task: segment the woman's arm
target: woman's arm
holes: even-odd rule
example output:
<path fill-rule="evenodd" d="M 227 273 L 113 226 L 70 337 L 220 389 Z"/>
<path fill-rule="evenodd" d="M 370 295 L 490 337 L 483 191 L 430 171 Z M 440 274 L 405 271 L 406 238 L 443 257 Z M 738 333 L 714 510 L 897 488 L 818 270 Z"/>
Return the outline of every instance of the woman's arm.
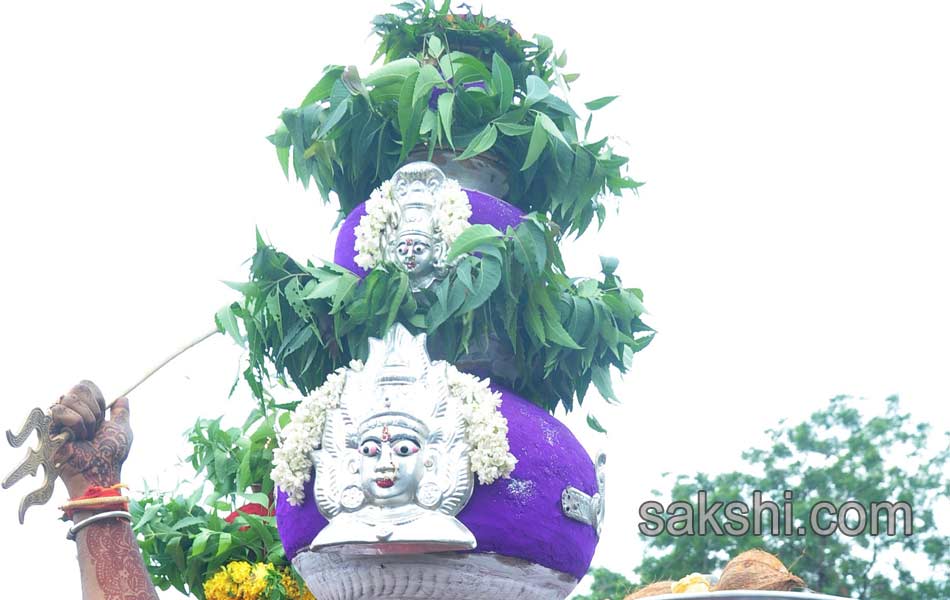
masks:
<path fill-rule="evenodd" d="M 109 417 L 105 419 L 105 401 L 99 389 L 92 382 L 84 381 L 74 387 L 51 408 L 55 431 L 70 430 L 74 441 L 64 445 L 57 457 L 57 462 L 62 465 L 61 476 L 72 499 L 82 495 L 92 486 L 109 487 L 119 483 L 122 464 L 128 455 L 132 440 L 132 433 L 129 423 L 129 405 L 126 398 L 119 399 L 112 408 Z M 113 517 L 94 522 L 80 528 L 76 534 L 76 539 L 84 600 L 159 600 L 147 572 L 129 522 L 124 519 Z M 103 511 L 74 512 L 72 519 L 75 526 Z"/>

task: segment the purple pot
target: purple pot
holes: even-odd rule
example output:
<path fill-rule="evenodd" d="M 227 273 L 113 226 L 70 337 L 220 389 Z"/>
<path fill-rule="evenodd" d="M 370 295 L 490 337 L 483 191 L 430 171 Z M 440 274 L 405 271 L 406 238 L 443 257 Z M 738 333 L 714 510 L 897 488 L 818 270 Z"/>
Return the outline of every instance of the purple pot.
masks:
<path fill-rule="evenodd" d="M 523 212 L 508 203 L 493 196 L 474 190 L 464 189 L 469 198 L 472 208 L 472 215 L 468 222 L 472 224 L 489 224 L 504 232 L 508 226 L 515 227 L 522 221 Z M 361 218 L 366 214 L 365 201 L 353 209 L 347 216 L 341 225 L 336 241 L 334 255 L 334 263 L 348 269 L 361 277 L 365 277 L 367 271 L 358 266 L 355 262 L 355 229 Z"/>
<path fill-rule="evenodd" d="M 587 572 L 598 540 L 593 528 L 565 516 L 561 509 L 561 495 L 564 487 L 571 486 L 591 495 L 597 492 L 595 468 L 588 454 L 566 426 L 542 409 L 511 392 L 492 386 L 502 392 L 501 411 L 508 421 L 510 450 L 519 461 L 510 479 L 501 479 L 488 486 L 477 483 L 470 501 L 457 517 L 475 536 L 478 545 L 473 553 L 492 553 L 521 559 L 580 578 Z M 278 530 L 288 558 L 308 549 L 315 536 L 327 525 L 327 521 L 319 512 L 314 500 L 311 481 L 307 486 L 305 501 L 300 507 L 290 506 L 283 491 L 279 491 L 276 514 Z"/>

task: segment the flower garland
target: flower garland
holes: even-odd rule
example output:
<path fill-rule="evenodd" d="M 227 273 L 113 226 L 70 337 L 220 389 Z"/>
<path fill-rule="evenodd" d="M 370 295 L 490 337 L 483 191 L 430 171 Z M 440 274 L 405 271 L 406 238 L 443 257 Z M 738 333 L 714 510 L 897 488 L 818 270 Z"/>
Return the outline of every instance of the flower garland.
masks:
<path fill-rule="evenodd" d="M 385 256 L 384 240 L 399 227 L 400 208 L 392 194 L 392 186 L 390 181 L 384 181 L 380 187 L 374 190 L 365 204 L 366 212 L 355 229 L 356 240 L 355 245 L 356 255 L 354 259 L 357 265 L 364 269 L 370 270 L 381 263 Z M 456 180 L 447 179 L 435 196 L 434 223 L 436 232 L 448 248 L 468 226 L 472 211 L 468 197 Z"/>
<path fill-rule="evenodd" d="M 458 371 L 455 367 L 448 365 L 447 372 L 450 394 L 461 402 L 465 429 L 465 439 L 470 448 L 470 468 L 481 484 L 488 485 L 500 478 L 508 478 L 518 462 L 511 453 L 507 435 L 508 429 L 507 419 L 500 413 L 501 393 L 490 389 L 488 380 Z M 328 410 L 338 407 L 343 390 L 344 376 L 342 367 L 329 376 L 326 382 L 298 406 L 289 423 L 282 431 L 282 443 L 274 452 L 273 481 L 287 494 L 289 504 L 296 506 L 302 504 L 304 497 L 304 485 L 309 481 L 312 465 L 311 452 L 319 448 Z M 362 370 L 363 364 L 354 360 L 349 367 L 356 372 Z"/>
<path fill-rule="evenodd" d="M 274 451 L 274 468 L 271 474 L 273 481 L 288 494 L 288 501 L 293 505 L 300 505 L 303 501 L 305 483 L 309 480 L 312 463 L 310 453 L 318 447 L 322 438 L 327 411 L 338 407 L 345 381 L 345 368 L 341 367 L 329 375 L 323 385 L 302 401 L 293 414 L 290 422 L 281 432 L 282 443 Z M 361 371 L 363 366 L 361 361 L 353 360 L 348 367 L 355 371 Z"/>
<path fill-rule="evenodd" d="M 278 568 L 271 563 L 257 563 L 251 564 L 245 561 L 232 561 L 222 568 L 212 577 L 204 583 L 203 587 L 206 600 L 270 600 L 274 598 L 285 600 L 314 600 L 314 597 L 307 588 L 300 586 L 288 567 Z M 275 595 L 280 593 L 281 587 L 284 595 Z"/>
<path fill-rule="evenodd" d="M 513 471 L 518 461 L 511 453 L 507 435 L 508 431 L 507 419 L 498 411 L 501 404 L 501 393 L 490 389 L 488 379 L 481 379 L 473 375 L 464 373 L 452 366 L 448 366 L 447 373 L 450 394 L 462 402 L 465 425 L 465 437 L 471 449 L 470 458 L 470 467 L 472 472 L 477 475 L 481 484 L 487 485 L 500 478 L 508 478 Z"/>

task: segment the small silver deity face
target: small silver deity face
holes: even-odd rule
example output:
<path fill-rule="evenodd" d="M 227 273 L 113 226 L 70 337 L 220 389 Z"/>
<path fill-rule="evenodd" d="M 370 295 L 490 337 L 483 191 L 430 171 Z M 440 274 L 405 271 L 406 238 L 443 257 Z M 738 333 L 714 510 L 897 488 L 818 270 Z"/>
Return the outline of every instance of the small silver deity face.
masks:
<path fill-rule="evenodd" d="M 395 256 L 412 276 L 424 277 L 434 272 L 436 258 L 431 238 L 419 233 L 408 233 L 398 236 L 395 248 Z"/>
<path fill-rule="evenodd" d="M 382 506 L 401 506 L 413 502 L 424 468 L 421 453 L 424 442 L 419 433 L 408 427 L 391 424 L 381 425 L 369 428 L 362 434 L 358 450 L 361 456 L 360 467 L 361 486 L 370 503 Z"/>

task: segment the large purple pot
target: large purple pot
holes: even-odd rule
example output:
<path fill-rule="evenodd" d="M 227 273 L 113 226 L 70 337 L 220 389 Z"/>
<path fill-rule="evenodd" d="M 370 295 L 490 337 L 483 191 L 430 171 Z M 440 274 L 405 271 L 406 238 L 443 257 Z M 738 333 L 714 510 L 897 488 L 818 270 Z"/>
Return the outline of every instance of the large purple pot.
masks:
<path fill-rule="evenodd" d="M 522 220 L 523 212 L 508 203 L 493 196 L 474 190 L 464 189 L 469 198 L 472 208 L 472 215 L 468 222 L 472 224 L 489 224 L 504 232 L 509 226 L 516 227 Z M 366 275 L 367 271 L 355 264 L 355 229 L 361 218 L 366 214 L 365 201 L 353 209 L 347 216 L 341 225 L 336 241 L 334 255 L 334 263 L 348 269 L 361 277 Z"/>
<path fill-rule="evenodd" d="M 566 426 L 542 409 L 511 392 L 492 386 L 502 392 L 501 412 L 508 420 L 510 450 L 519 461 L 510 479 L 502 479 L 486 486 L 477 483 L 470 501 L 457 517 L 475 536 L 478 545 L 473 553 L 492 553 L 521 559 L 580 578 L 587 572 L 598 540 L 593 527 L 565 517 L 561 509 L 561 493 L 567 485 L 592 495 L 598 491 L 594 466 L 588 454 Z M 308 549 L 313 539 L 327 524 L 327 520 L 320 514 L 314 501 L 311 481 L 308 486 L 304 503 L 298 507 L 290 506 L 283 491 L 278 494 L 277 525 L 288 559 Z"/>

